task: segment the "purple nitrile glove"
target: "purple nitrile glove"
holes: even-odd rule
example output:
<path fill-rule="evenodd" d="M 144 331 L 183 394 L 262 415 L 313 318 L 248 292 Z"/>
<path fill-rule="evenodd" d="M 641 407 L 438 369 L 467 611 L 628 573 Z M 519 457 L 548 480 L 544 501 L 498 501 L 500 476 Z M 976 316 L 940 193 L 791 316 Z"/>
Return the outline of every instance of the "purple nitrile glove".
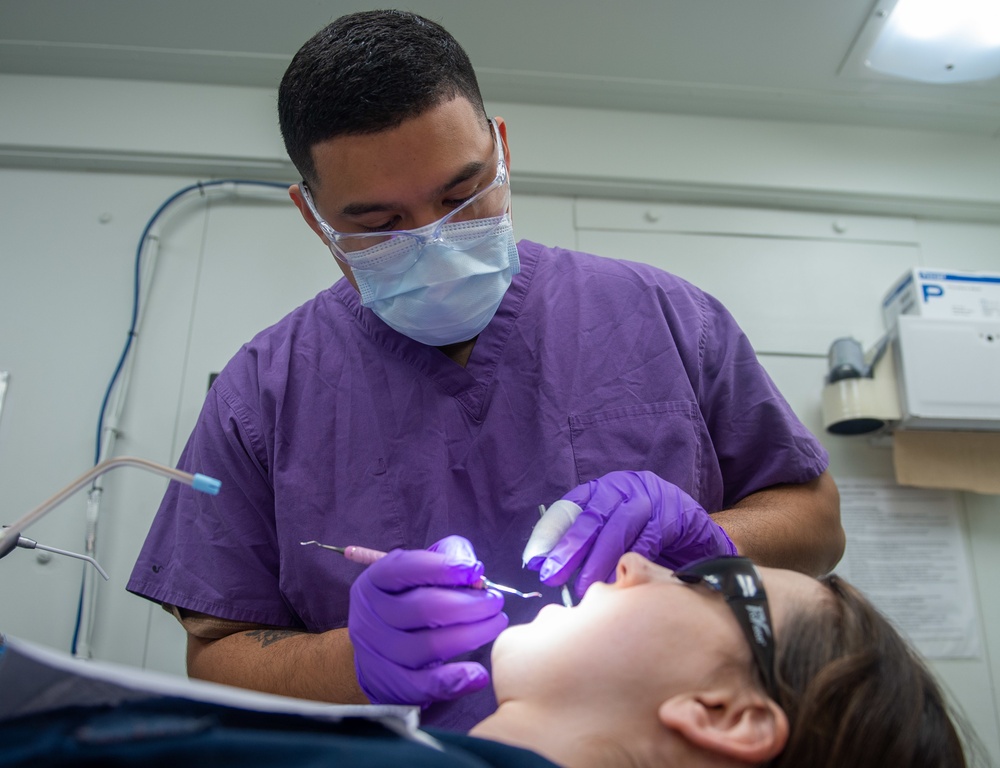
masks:
<path fill-rule="evenodd" d="M 670 568 L 675 568 L 704 557 L 737 554 L 737 549 L 726 533 L 694 499 L 675 485 L 648 471 L 615 471 L 577 487 L 562 497 L 580 506 L 582 511 L 547 555 L 530 559 L 526 567 L 538 570 L 541 581 L 549 586 L 559 586 L 567 582 L 579 567 L 574 591 L 581 597 L 593 582 L 613 580 L 618 560 L 625 552 L 635 552 Z"/>
<path fill-rule="evenodd" d="M 425 550 L 394 550 L 368 567 L 351 587 L 348 629 L 354 649 L 355 670 L 362 689 L 372 703 L 426 705 L 435 701 L 450 700 L 481 689 L 489 683 L 489 674 L 481 664 L 470 662 L 443 663 L 449 659 L 493 641 L 508 624 L 502 596 L 490 590 L 471 588 L 485 572 L 469 541 L 459 536 L 448 536 Z"/>

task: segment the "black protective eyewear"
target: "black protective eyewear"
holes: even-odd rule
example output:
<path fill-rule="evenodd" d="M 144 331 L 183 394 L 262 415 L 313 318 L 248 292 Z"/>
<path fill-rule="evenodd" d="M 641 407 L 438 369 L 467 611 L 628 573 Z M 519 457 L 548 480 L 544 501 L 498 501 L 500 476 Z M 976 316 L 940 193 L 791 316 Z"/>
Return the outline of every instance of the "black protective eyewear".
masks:
<path fill-rule="evenodd" d="M 692 585 L 702 584 L 719 593 L 724 597 L 737 619 L 750 645 L 766 690 L 771 693 L 774 689 L 774 642 L 772 626 L 766 593 L 759 573 L 750 559 L 743 557 L 714 557 L 694 562 L 673 572 L 681 582 Z"/>

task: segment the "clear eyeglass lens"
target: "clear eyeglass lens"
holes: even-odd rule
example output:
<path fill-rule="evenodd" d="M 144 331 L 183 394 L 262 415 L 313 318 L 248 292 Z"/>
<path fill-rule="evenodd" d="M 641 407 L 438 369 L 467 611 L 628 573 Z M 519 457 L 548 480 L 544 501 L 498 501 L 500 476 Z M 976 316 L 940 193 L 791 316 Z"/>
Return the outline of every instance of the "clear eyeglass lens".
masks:
<path fill-rule="evenodd" d="M 490 235 L 500 226 L 509 203 L 509 186 L 505 181 L 478 194 L 440 220 L 427 227 L 412 233 L 404 232 L 346 234 L 336 233 L 331 239 L 345 254 L 349 255 L 400 238 L 420 243 L 437 236 L 459 250 L 469 248 Z"/>

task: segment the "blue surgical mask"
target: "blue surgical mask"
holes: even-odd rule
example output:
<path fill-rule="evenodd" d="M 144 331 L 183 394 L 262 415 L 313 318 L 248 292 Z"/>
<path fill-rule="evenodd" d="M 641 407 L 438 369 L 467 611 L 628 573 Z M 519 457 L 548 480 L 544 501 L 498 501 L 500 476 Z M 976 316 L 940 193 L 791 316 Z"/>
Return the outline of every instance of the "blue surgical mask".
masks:
<path fill-rule="evenodd" d="M 488 326 L 520 265 L 510 215 L 451 223 L 442 227 L 436 240 L 421 244 L 414 238 L 393 239 L 352 255 L 351 268 L 364 306 L 368 307 L 389 326 L 418 342 L 433 346 L 443 346 L 471 339 Z M 431 235 L 438 223 L 413 231 L 417 235 Z M 465 249 L 462 243 L 474 243 Z"/>

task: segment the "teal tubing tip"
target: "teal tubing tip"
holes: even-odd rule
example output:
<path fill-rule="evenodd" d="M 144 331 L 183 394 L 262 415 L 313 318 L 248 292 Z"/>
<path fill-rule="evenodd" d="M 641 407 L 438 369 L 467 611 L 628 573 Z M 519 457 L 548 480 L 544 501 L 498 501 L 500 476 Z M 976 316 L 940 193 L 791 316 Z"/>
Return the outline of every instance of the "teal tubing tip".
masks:
<path fill-rule="evenodd" d="M 198 491 L 206 493 L 213 496 L 219 493 L 221 486 L 221 481 L 203 474 L 195 473 L 191 484 L 192 488 Z"/>

